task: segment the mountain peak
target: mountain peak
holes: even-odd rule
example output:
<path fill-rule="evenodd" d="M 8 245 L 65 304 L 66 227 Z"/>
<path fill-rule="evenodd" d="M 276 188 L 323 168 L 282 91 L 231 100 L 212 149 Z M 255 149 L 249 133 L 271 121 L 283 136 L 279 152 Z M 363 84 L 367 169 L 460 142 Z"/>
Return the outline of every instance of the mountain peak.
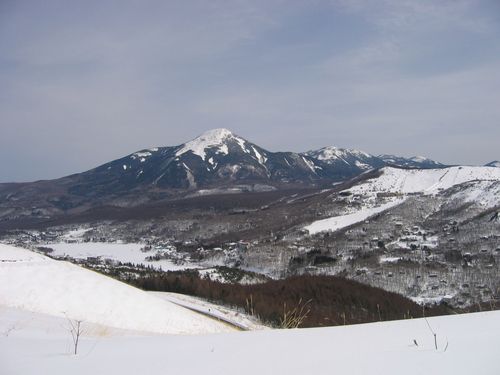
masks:
<path fill-rule="evenodd" d="M 195 139 L 197 139 L 201 138 L 206 139 L 221 140 L 221 141 L 229 137 L 234 137 L 234 134 L 229 130 L 225 128 L 217 128 L 206 131 L 202 134 Z"/>
<path fill-rule="evenodd" d="M 432 161 L 432 160 L 424 156 L 419 155 L 417 156 L 413 156 L 409 158 L 411 160 L 417 162 L 425 162 Z"/>
<path fill-rule="evenodd" d="M 364 171 L 375 168 L 381 167 L 385 164 L 381 160 L 363 151 L 353 149 L 334 147 L 336 146 L 328 146 L 315 151 L 310 151 L 305 154 L 319 161 L 332 167 L 348 169 L 359 171 Z"/>
<path fill-rule="evenodd" d="M 336 147 L 337 146 L 326 146 L 315 152 L 319 160 L 326 160 L 334 158 L 342 158 L 349 154 L 364 157 L 372 157 L 363 151 L 353 149 Z M 314 154 L 314 151 L 310 152 Z"/>
<path fill-rule="evenodd" d="M 218 148 L 217 153 L 228 154 L 228 149 L 226 143 L 228 139 L 233 139 L 243 148 L 246 141 L 232 133 L 230 130 L 223 128 L 218 128 L 216 129 L 208 130 L 196 138 L 186 143 L 176 152 L 176 157 L 190 151 L 194 154 L 200 156 L 204 161 L 206 156 L 206 149 L 211 148 Z"/>

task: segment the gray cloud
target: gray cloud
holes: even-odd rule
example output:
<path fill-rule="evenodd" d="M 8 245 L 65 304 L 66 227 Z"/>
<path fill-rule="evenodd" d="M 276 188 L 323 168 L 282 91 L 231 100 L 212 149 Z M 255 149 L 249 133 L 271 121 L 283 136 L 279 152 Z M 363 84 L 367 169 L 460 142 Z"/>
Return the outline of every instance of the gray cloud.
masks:
<path fill-rule="evenodd" d="M 336 1 L 298 2 L 240 1 L 98 1 L 81 2 L 49 1 L 2 2 L 0 9 L 0 141 L 0 181 L 52 178 L 87 169 L 145 147 L 180 144 L 210 128 L 225 127 L 271 150 L 303 151 L 328 145 L 359 148 L 372 153 L 423 154 L 443 162 L 481 164 L 498 158 L 500 83 L 500 27 L 495 16 L 500 9 L 496 1 L 382 1 Z"/>

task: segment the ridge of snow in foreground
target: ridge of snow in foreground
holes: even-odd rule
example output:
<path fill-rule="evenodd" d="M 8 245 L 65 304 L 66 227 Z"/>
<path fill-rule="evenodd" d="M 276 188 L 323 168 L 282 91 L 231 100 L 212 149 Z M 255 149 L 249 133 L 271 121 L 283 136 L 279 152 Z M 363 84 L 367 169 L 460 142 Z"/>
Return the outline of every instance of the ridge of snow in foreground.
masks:
<path fill-rule="evenodd" d="M 31 251 L 0 244 L 0 307 L 5 306 L 108 326 L 128 330 L 168 334 L 191 334 L 225 332 L 234 330 L 227 325 L 184 308 L 108 277 L 66 262 L 54 260 Z"/>
<path fill-rule="evenodd" d="M 488 375 L 500 375 L 498 352 L 500 345 L 500 311 L 446 316 L 426 319 L 437 337 L 438 351 L 434 345 L 434 338 L 424 318 L 346 326 L 291 330 L 270 330 L 191 336 L 168 335 L 134 336 L 129 335 L 85 334 L 81 337 L 78 355 L 71 355 L 71 337 L 62 319 L 5 307 L 0 312 L 0 374 L 8 375 L 70 374 L 74 375 L 105 374 L 135 375 L 140 374 L 225 374 L 256 375 L 352 374 L 415 375 L 419 374 Z"/>

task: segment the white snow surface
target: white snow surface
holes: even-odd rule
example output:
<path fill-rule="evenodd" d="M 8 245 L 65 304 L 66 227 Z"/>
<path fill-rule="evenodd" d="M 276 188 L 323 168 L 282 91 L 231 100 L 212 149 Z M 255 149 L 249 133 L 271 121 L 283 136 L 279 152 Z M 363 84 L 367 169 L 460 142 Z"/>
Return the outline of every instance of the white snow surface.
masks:
<path fill-rule="evenodd" d="M 264 165 L 266 163 L 267 159 L 266 157 L 260 154 L 256 148 L 252 146 L 254 153 L 260 164 Z"/>
<path fill-rule="evenodd" d="M 250 316 L 243 312 L 235 309 L 213 304 L 201 298 L 181 294 L 165 292 L 149 292 L 150 294 L 174 303 L 194 310 L 221 320 L 238 327 L 243 330 L 256 330 L 271 329 L 268 327 L 263 325 L 254 317 Z"/>
<path fill-rule="evenodd" d="M 455 194 L 451 198 L 461 200 L 467 202 L 472 202 L 477 203 L 487 208 L 492 208 L 500 204 L 500 180 L 498 181 L 479 181 L 464 187 L 465 188 Z"/>
<path fill-rule="evenodd" d="M 133 159 L 139 158 L 140 162 L 145 162 L 148 157 L 152 156 L 152 153 L 149 151 L 142 151 L 134 153 L 131 157 Z"/>
<path fill-rule="evenodd" d="M 365 169 L 366 170 L 371 169 L 371 166 L 365 163 L 359 162 L 361 161 L 356 160 L 355 163 L 356 166 L 361 169 Z"/>
<path fill-rule="evenodd" d="M 411 170 L 388 167 L 383 168 L 381 176 L 371 179 L 359 185 L 353 187 L 349 190 L 355 193 L 384 192 L 403 193 L 401 194 L 421 192 L 428 194 L 433 194 L 459 184 L 471 181 L 480 180 L 500 181 L 500 169 L 487 167 L 460 166 L 440 169 L 415 169 Z"/>
<path fill-rule="evenodd" d="M 392 257 L 382 256 L 384 257 L 380 257 L 379 262 L 382 263 L 396 263 L 402 259 L 401 257 Z"/>
<path fill-rule="evenodd" d="M 416 162 L 422 162 L 431 161 L 432 163 L 432 160 L 424 156 L 412 156 L 414 157 L 410 157 L 409 159 Z"/>
<path fill-rule="evenodd" d="M 83 334 L 77 355 L 71 355 L 71 338 L 66 328 L 67 321 L 8 308 L 0 310 L 0 374 L 8 375 L 70 374 L 74 375 L 105 374 L 135 375 L 140 374 L 217 374 L 266 375 L 343 374 L 356 375 L 361 374 L 406 375 L 439 374 L 468 375 L 472 374 L 495 375 L 500 374 L 500 363 L 497 357 L 500 344 L 500 311 L 427 318 L 428 323 L 437 336 L 438 350 L 434 348 L 434 339 L 425 319 L 416 319 L 324 328 L 292 330 L 270 330 L 195 336 L 151 336 L 95 334 Z"/>
<path fill-rule="evenodd" d="M 311 235 L 324 231 L 334 231 L 360 222 L 378 213 L 395 206 L 403 202 L 406 194 L 416 193 L 435 194 L 461 184 L 470 183 L 469 185 L 464 185 L 461 191 L 453 195 L 453 199 L 460 199 L 467 202 L 474 202 L 486 207 L 496 207 L 500 194 L 500 168 L 459 166 L 441 169 L 402 169 L 390 167 L 382 168 L 380 176 L 365 181 L 347 190 L 355 194 L 362 194 L 367 196 L 376 197 L 378 193 L 393 193 L 402 197 L 377 207 L 371 207 L 371 201 L 367 199 L 368 205 L 356 212 L 321 220 L 314 222 L 305 228 Z"/>
<path fill-rule="evenodd" d="M 344 158 L 353 155 L 357 157 L 365 158 L 369 158 L 372 156 L 365 152 L 353 149 L 347 149 L 331 146 L 325 147 L 317 151 L 309 151 L 308 154 L 314 154 L 317 159 L 327 162 L 333 162 L 339 160 L 341 160 L 346 163 L 349 164 Z"/>
<path fill-rule="evenodd" d="M 31 251 L 0 244 L 0 305 L 71 319 L 127 330 L 167 334 L 191 334 L 225 332 L 233 330 L 229 326 L 153 296 L 145 292 L 105 276 L 67 262 L 57 261 Z"/>
<path fill-rule="evenodd" d="M 235 136 L 231 131 L 221 128 L 207 131 L 198 137 L 186 143 L 176 153 L 176 157 L 190 151 L 194 154 L 200 156 L 205 162 L 206 154 L 206 149 L 218 147 L 217 153 L 228 154 L 228 149 L 225 141 L 229 139 L 233 139 L 237 141 L 244 152 L 245 148 L 244 146 L 245 142 L 242 138 Z"/>
<path fill-rule="evenodd" d="M 135 264 L 141 264 L 147 266 L 152 266 L 158 269 L 160 268 L 165 271 L 171 271 L 195 268 L 199 267 L 189 263 L 176 264 L 169 260 L 163 259 L 156 261 L 146 261 L 145 258 L 155 254 L 155 250 L 142 253 L 141 248 L 145 245 L 136 243 L 110 243 L 98 242 L 76 243 L 70 243 L 60 242 L 62 243 L 48 244 L 46 246 L 54 250 L 53 255 L 59 257 L 67 255 L 72 258 L 77 259 L 85 259 L 88 257 L 100 257 L 103 259 L 108 259 L 118 261 L 125 263 L 129 262 Z"/>
<path fill-rule="evenodd" d="M 94 228 L 79 228 L 71 230 L 65 234 L 62 238 L 63 238 L 66 240 L 78 240 L 82 238 L 84 234 L 93 229 Z"/>
<path fill-rule="evenodd" d="M 363 221 L 376 214 L 403 203 L 404 199 L 396 199 L 394 200 L 376 207 L 366 208 L 353 213 L 329 218 L 316 221 L 304 228 L 312 235 L 325 231 L 335 231 L 346 227 Z"/>
<path fill-rule="evenodd" d="M 309 169 L 314 173 L 316 173 L 315 168 L 315 166 L 313 162 L 309 160 L 302 156 L 302 159 Z"/>

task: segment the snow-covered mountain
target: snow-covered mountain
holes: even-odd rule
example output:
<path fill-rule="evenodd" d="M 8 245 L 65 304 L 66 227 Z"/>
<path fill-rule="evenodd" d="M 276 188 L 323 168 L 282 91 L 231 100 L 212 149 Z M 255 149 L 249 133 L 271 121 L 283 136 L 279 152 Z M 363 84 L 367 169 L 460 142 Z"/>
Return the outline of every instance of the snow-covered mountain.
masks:
<path fill-rule="evenodd" d="M 493 161 L 489 163 L 485 164 L 485 166 L 494 167 L 500 167 L 500 161 L 495 161 L 497 160 Z"/>
<path fill-rule="evenodd" d="M 447 166 L 443 164 L 430 159 L 423 156 L 403 157 L 393 155 L 383 154 L 377 157 L 382 160 L 386 165 L 391 166 L 422 169 L 442 168 Z"/>
<path fill-rule="evenodd" d="M 162 189 L 185 189 L 190 190 L 203 189 L 240 184 L 246 184 L 248 188 L 267 188 L 263 185 L 275 186 L 284 183 L 291 184 L 310 184 L 325 178 L 317 172 L 320 168 L 311 157 L 291 152 L 270 152 L 234 134 L 226 129 L 215 129 L 204 133 L 198 137 L 179 146 L 154 148 L 140 151 L 103 165 L 80 175 L 77 184 L 70 191 L 74 193 L 86 195 L 111 188 L 115 191 L 127 191 L 141 186 L 156 187 Z"/>
<path fill-rule="evenodd" d="M 386 164 L 379 158 L 362 151 L 351 149 L 347 149 L 330 146 L 331 147 L 325 147 L 318 150 L 306 152 L 305 154 L 327 165 L 332 169 L 356 171 L 360 173 L 370 169 L 382 167 Z"/>
<path fill-rule="evenodd" d="M 372 169 L 378 169 L 388 164 L 411 168 L 441 168 L 442 164 L 423 158 L 416 157 L 408 159 L 389 156 L 377 157 L 358 150 L 328 147 L 303 153 L 289 152 L 271 152 L 225 129 L 213 129 L 182 145 L 143 149 L 85 172 L 75 174 L 54 180 L 15 184 L 0 184 L 0 218 L 48 218 L 65 213 L 81 212 L 101 205 L 129 207 L 167 199 L 175 199 L 199 194 L 237 192 L 252 192 L 306 188 L 328 188 L 334 183 L 348 180 Z"/>
<path fill-rule="evenodd" d="M 353 150 L 337 150 L 337 160 L 333 158 L 333 148 L 307 153 L 283 152 L 270 152 L 225 129 L 215 129 L 206 132 L 194 139 L 178 146 L 156 147 L 138 151 L 85 172 L 55 180 L 16 184 L 0 184 L 0 207 L 4 217 L 24 217 L 28 216 L 51 217 L 62 212 L 81 211 L 98 205 L 131 206 L 164 199 L 181 197 L 187 194 L 214 192 L 220 193 L 229 192 L 265 191 L 280 189 L 321 187 L 351 178 L 369 169 L 384 165 L 379 160 L 364 153 Z"/>
<path fill-rule="evenodd" d="M 148 149 L 137 152 L 82 174 L 83 178 L 92 183 L 86 187 L 84 183 L 73 190 L 78 192 L 95 191 L 97 183 L 102 180 L 107 187 L 110 182 L 109 177 L 113 179 L 115 188 L 129 189 L 139 185 L 152 185 L 162 188 L 195 190 L 234 185 L 245 185 L 248 190 L 276 187 L 293 184 L 308 186 L 340 181 L 353 177 L 367 170 L 384 166 L 384 162 L 377 158 L 361 151 L 331 147 L 305 153 L 283 152 L 270 152 L 250 142 L 226 129 L 215 129 L 206 132 L 194 139 L 179 146 Z"/>

